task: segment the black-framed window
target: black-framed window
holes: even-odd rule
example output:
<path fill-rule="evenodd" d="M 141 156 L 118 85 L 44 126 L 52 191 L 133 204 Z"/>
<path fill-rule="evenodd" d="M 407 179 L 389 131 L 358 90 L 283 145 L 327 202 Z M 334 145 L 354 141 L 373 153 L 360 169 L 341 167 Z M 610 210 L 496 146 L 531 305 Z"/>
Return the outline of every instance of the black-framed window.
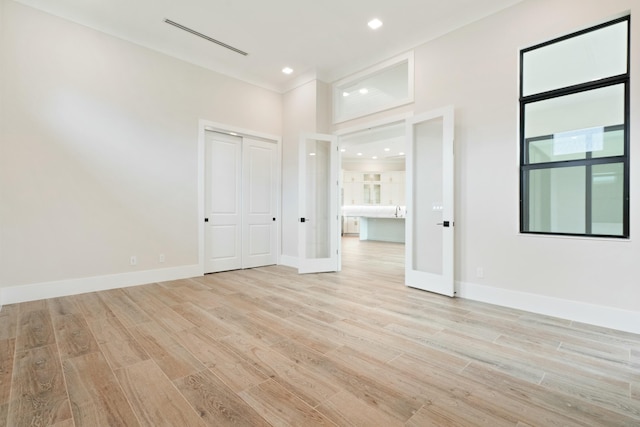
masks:
<path fill-rule="evenodd" d="M 613 21 L 522 50 L 520 54 L 520 232 L 525 233 L 629 238 L 629 100 L 630 16 Z"/>

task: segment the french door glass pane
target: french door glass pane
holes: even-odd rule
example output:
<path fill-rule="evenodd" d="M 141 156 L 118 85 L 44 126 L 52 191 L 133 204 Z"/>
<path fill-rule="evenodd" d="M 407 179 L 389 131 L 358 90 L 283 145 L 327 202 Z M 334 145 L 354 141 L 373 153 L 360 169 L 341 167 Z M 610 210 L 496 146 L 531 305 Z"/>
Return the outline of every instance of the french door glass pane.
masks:
<path fill-rule="evenodd" d="M 328 239 L 330 235 L 329 229 L 330 207 L 330 141 L 315 140 L 309 139 L 306 144 L 307 174 L 306 178 L 307 204 L 306 211 L 309 216 L 304 228 L 306 234 L 306 258 L 311 259 L 330 258 L 330 243 Z"/>
<path fill-rule="evenodd" d="M 442 117 L 434 119 L 417 124 L 414 128 L 413 168 L 414 172 L 413 201 L 413 216 L 420 219 L 413 222 L 413 255 L 412 265 L 415 270 L 439 275 L 443 275 L 443 214 L 442 210 L 443 200 L 443 167 L 442 163 L 443 155 L 443 122 Z"/>

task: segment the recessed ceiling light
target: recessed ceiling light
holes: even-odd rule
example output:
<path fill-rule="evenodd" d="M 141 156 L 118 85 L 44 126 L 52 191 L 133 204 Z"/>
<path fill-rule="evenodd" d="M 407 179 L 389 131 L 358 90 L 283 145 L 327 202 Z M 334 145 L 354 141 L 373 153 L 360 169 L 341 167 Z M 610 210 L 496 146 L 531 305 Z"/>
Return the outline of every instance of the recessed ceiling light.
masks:
<path fill-rule="evenodd" d="M 399 152 L 400 157 L 401 156 L 405 155 L 405 153 L 403 152 Z"/>
<path fill-rule="evenodd" d="M 371 158 L 375 160 L 379 158 L 377 156 L 373 156 L 373 157 Z"/>
<path fill-rule="evenodd" d="M 379 28 L 383 25 L 382 21 L 376 18 L 375 18 L 368 22 L 368 26 L 372 29 L 375 30 Z"/>
<path fill-rule="evenodd" d="M 390 150 L 390 148 L 384 148 L 385 153 L 386 152 L 389 152 Z"/>
<path fill-rule="evenodd" d="M 364 94 L 363 95 L 368 93 L 368 89 L 366 88 L 361 88 L 359 91 L 360 94 Z"/>
<path fill-rule="evenodd" d="M 310 154 L 309 152 L 309 156 L 314 156 L 317 154 L 315 152 L 311 152 Z"/>
<path fill-rule="evenodd" d="M 357 153 L 357 156 L 362 156 L 362 153 Z"/>
<path fill-rule="evenodd" d="M 346 91 L 342 93 L 343 97 L 348 97 L 350 95 L 348 91 L 347 93 Z"/>
<path fill-rule="evenodd" d="M 344 152 L 348 151 L 344 148 L 343 148 L 339 151 Z"/>
<path fill-rule="evenodd" d="M 282 72 L 286 74 L 291 74 L 294 70 L 289 67 L 286 67 L 282 69 Z"/>

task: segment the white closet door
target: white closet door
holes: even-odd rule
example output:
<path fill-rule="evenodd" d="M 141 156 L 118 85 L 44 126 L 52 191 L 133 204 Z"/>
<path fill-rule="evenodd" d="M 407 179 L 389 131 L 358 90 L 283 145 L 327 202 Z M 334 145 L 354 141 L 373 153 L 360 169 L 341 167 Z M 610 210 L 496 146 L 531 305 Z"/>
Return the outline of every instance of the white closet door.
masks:
<path fill-rule="evenodd" d="M 275 264 L 277 260 L 277 230 L 276 221 L 277 179 L 276 175 L 277 167 L 277 145 L 272 143 L 244 138 L 243 143 L 243 213 L 242 230 L 242 268 L 247 268 Z"/>
<path fill-rule="evenodd" d="M 206 131 L 205 162 L 206 176 L 205 191 L 205 273 L 216 272 L 241 268 L 241 220 L 242 146 L 242 138 Z"/>

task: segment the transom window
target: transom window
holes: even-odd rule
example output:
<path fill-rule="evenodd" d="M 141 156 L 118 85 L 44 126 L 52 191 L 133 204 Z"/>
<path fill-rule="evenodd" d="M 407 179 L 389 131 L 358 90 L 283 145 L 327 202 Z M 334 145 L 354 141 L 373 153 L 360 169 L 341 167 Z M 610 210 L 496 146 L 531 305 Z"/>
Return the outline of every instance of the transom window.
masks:
<path fill-rule="evenodd" d="M 520 231 L 526 233 L 612 237 L 629 238 L 629 35 L 630 17 L 626 17 L 522 50 L 520 56 L 521 73 L 520 86 L 520 133 L 521 181 L 520 202 L 521 208 Z"/>

